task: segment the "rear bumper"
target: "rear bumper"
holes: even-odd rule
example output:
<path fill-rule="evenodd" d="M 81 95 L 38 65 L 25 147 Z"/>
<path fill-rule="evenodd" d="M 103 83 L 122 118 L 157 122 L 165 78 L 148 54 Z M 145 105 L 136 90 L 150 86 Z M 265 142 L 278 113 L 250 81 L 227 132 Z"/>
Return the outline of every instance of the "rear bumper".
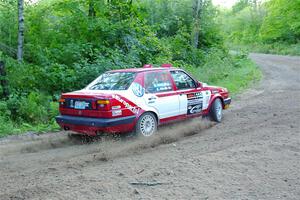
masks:
<path fill-rule="evenodd" d="M 98 118 L 78 117 L 65 115 L 61 115 L 56 117 L 56 120 L 60 127 L 65 130 L 69 130 L 82 134 L 90 135 L 91 136 L 95 136 L 99 133 L 104 133 L 102 132 L 111 133 L 122 133 L 129 132 L 133 130 L 135 126 L 135 121 L 136 117 L 134 116 L 106 119 L 102 118 Z"/>
<path fill-rule="evenodd" d="M 62 115 L 60 115 L 55 118 L 57 123 L 60 124 L 68 124 L 82 126 L 105 128 L 106 127 L 111 127 L 120 125 L 129 124 L 133 123 L 136 117 L 134 116 L 123 117 L 117 118 L 112 118 L 108 119 L 104 118 L 95 118 L 81 117 Z"/>

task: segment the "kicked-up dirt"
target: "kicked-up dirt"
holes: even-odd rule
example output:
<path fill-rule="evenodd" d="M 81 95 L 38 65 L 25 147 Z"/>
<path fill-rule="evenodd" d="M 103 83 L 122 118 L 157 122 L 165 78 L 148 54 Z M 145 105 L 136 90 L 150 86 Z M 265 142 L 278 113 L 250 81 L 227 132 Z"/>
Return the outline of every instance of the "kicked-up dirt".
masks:
<path fill-rule="evenodd" d="M 261 67 L 264 77 L 262 81 L 233 100 L 232 107 L 224 113 L 224 122 L 217 124 L 201 119 L 197 119 L 171 126 L 162 127 L 155 137 L 148 139 L 133 139 L 104 137 L 94 142 L 70 139 L 65 132 L 51 133 L 40 135 L 30 134 L 5 138 L 0 140 L 0 199 L 143 199 L 273 199 L 300 199 L 300 57 L 279 56 L 260 54 L 250 54 L 251 59 Z"/>

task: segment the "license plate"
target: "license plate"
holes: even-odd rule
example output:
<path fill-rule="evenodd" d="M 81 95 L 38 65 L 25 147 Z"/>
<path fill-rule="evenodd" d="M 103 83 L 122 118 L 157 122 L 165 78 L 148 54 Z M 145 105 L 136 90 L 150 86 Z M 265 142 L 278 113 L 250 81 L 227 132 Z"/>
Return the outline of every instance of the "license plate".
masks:
<path fill-rule="evenodd" d="M 74 108 L 77 109 L 85 109 L 86 107 L 86 102 L 82 101 L 75 101 L 75 103 Z"/>

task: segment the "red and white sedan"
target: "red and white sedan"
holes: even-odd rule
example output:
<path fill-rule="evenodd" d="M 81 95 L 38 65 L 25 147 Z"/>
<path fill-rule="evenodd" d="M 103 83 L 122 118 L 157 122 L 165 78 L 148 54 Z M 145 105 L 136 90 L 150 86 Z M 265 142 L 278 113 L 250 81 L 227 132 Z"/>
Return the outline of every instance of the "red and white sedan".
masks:
<path fill-rule="evenodd" d="M 221 122 L 223 113 L 223 109 L 227 109 L 232 101 L 226 88 L 210 86 L 196 80 L 182 69 L 175 68 L 168 64 L 164 64 L 158 68 L 146 65 L 142 68 L 125 69 L 109 71 L 101 75 L 84 89 L 78 91 L 62 94 L 60 100 L 60 115 L 56 117 L 57 123 L 65 130 L 71 130 L 83 134 L 94 136 L 101 132 L 116 133 L 130 132 L 135 131 L 137 135 L 150 136 L 155 133 L 159 125 L 180 120 L 196 117 L 203 115 L 209 115 L 211 119 L 217 122 Z"/>

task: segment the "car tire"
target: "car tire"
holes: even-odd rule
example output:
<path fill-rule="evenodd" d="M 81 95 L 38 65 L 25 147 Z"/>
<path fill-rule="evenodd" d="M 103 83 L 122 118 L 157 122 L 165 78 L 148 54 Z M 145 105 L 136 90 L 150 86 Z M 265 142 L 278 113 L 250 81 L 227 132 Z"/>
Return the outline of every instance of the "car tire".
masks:
<path fill-rule="evenodd" d="M 153 135 L 154 135 L 157 130 L 157 120 L 156 116 L 152 113 L 151 112 L 147 112 L 143 114 L 139 117 L 139 118 L 137 122 L 135 130 L 135 134 L 138 136 L 149 137 Z"/>
<path fill-rule="evenodd" d="M 81 134 L 78 134 L 68 133 L 68 135 L 67 135 L 70 142 L 74 144 L 78 144 L 82 143 L 83 138 Z"/>
<path fill-rule="evenodd" d="M 216 122 L 220 123 L 222 121 L 223 113 L 223 107 L 222 102 L 220 98 L 216 98 L 218 99 L 215 99 L 211 107 L 210 112 L 209 114 L 211 119 Z"/>

